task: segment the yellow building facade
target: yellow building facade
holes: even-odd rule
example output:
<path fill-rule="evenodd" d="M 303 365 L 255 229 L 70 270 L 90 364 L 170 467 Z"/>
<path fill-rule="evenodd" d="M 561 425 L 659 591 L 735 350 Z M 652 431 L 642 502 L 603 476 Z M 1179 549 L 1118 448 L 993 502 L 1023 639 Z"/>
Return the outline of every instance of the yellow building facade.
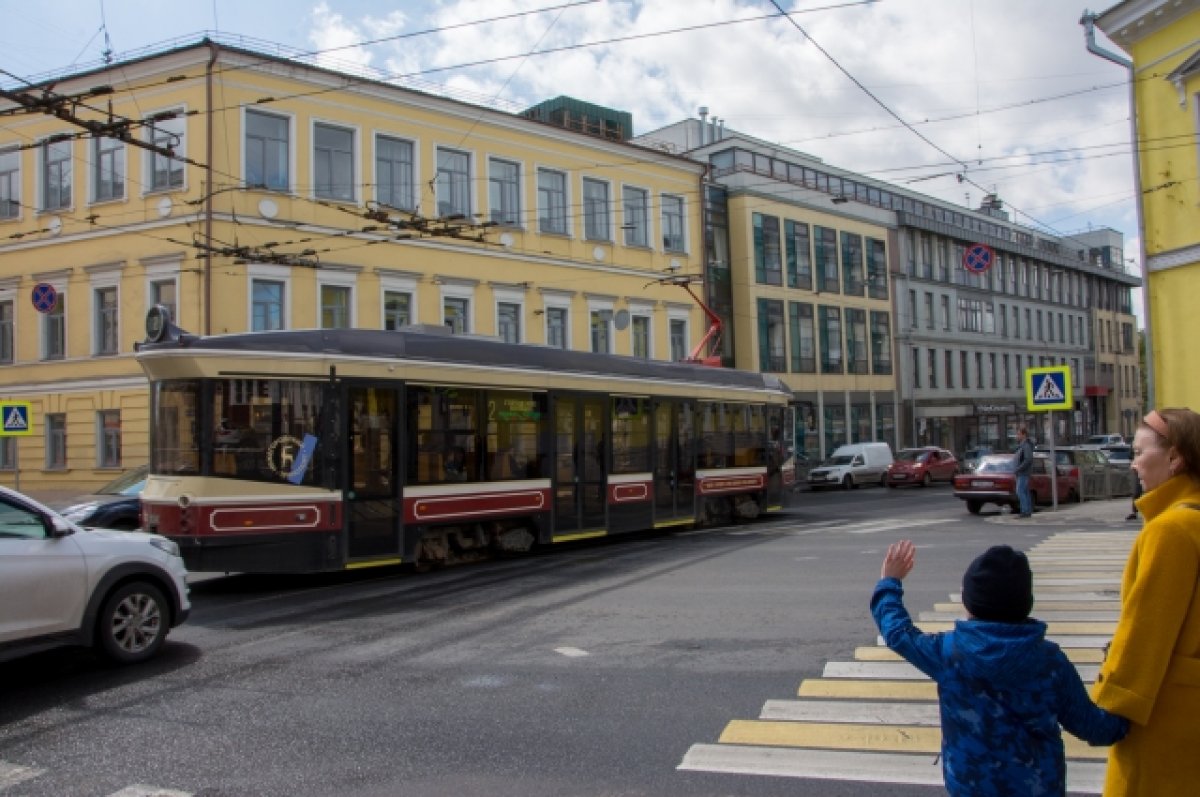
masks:
<path fill-rule="evenodd" d="M 1196 143 L 1200 126 L 1200 3 L 1195 0 L 1127 0 L 1098 15 L 1094 23 L 1131 56 L 1137 139 L 1137 155 L 1147 280 L 1147 304 L 1154 403 L 1160 407 L 1183 406 L 1200 407 L 1200 374 L 1193 365 L 1191 346 L 1200 334 L 1200 317 L 1195 310 L 1195 297 L 1200 294 L 1200 225 L 1196 225 L 1200 206 L 1200 154 Z"/>
<path fill-rule="evenodd" d="M 619 112 L 603 125 L 574 124 L 597 135 L 259 53 L 204 42 L 92 72 L 63 76 L 49 95 L 72 119 L 49 116 L 33 104 L 45 87 L 15 93 L 0 133 L 0 400 L 31 402 L 34 434 L 0 439 L 0 483 L 38 492 L 83 492 L 148 459 L 147 387 L 134 356 L 148 308 L 163 303 L 183 330 L 203 335 L 282 328 L 369 327 L 429 324 L 520 342 L 665 360 L 682 359 L 705 331 L 705 318 L 685 291 L 660 279 L 701 271 L 703 244 L 700 187 L 703 165 L 626 143 Z M 97 138 L 70 119 L 118 121 Z M 558 118 L 580 121 L 579 108 L 566 103 Z"/>

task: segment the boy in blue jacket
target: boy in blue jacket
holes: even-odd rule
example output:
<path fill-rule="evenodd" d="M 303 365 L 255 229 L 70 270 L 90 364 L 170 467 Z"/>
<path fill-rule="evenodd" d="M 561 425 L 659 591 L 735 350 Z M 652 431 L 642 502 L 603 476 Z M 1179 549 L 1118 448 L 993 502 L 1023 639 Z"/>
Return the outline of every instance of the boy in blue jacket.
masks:
<path fill-rule="evenodd" d="M 1109 745 L 1126 736 L 1129 721 L 1098 708 L 1092 702 L 1075 668 L 1056 644 L 1045 639 L 1046 624 L 1028 617 L 1033 605 L 1032 576 L 1026 555 L 1007 546 L 993 546 L 973 561 L 963 576 L 962 600 L 970 619 L 956 621 L 954 631 L 926 635 L 915 628 L 902 600 L 902 580 L 915 566 L 915 546 L 907 539 L 889 546 L 871 602 L 872 614 L 887 645 L 937 683 L 941 716 L 943 774 L 946 788 L 953 797 L 1001 795 L 1066 795 L 1065 756 L 1059 725 L 1092 745 Z"/>

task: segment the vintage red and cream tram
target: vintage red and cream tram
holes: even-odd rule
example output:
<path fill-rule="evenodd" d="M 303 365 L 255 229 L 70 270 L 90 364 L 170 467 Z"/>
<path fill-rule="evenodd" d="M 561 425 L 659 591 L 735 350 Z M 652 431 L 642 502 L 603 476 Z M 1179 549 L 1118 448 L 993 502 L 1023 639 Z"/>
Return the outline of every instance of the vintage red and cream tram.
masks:
<path fill-rule="evenodd" d="M 525 345 L 451 334 L 441 328 L 297 330 L 200 337 L 158 328 L 137 354 L 151 385 L 151 473 L 142 497 L 143 526 L 177 541 L 191 570 L 241 572 L 312 572 L 409 562 L 443 562 L 582 538 L 756 515 L 781 509 L 794 481 L 788 389 L 773 375 Z"/>

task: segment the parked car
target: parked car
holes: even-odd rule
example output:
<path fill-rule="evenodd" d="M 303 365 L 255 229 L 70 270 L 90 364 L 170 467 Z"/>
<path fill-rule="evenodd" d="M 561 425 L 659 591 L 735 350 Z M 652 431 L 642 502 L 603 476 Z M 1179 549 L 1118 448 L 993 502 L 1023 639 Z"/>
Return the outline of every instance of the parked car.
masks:
<path fill-rule="evenodd" d="M 883 484 L 888 466 L 893 463 L 893 456 L 889 444 L 881 442 L 848 444 L 838 447 L 829 458 L 810 471 L 808 477 L 810 488 L 815 489 L 823 487 L 841 487 L 849 490 L 862 484 Z"/>
<path fill-rule="evenodd" d="M 1126 444 L 1126 442 L 1121 434 L 1100 434 L 1092 435 L 1087 441 L 1087 445 L 1102 446 L 1117 446 Z"/>
<path fill-rule="evenodd" d="M 963 453 L 960 463 L 960 472 L 966 473 L 975 469 L 982 457 L 996 453 L 992 447 L 984 445 L 966 449 Z"/>
<path fill-rule="evenodd" d="M 148 465 L 143 465 L 122 474 L 92 494 L 74 498 L 64 505 L 54 507 L 66 518 L 82 526 L 126 530 L 140 529 L 140 496 L 148 477 Z"/>
<path fill-rule="evenodd" d="M 0 661 L 64 644 L 94 647 L 102 656 L 116 663 L 138 663 L 158 653 L 171 629 L 186 620 L 190 610 L 185 566 L 175 543 L 161 536 L 144 533 L 82 528 L 41 503 L 8 488 L 0 487 Z"/>
<path fill-rule="evenodd" d="M 1066 475 L 1072 483 L 1073 493 L 1069 500 L 1105 498 L 1132 494 L 1132 485 L 1127 474 L 1121 474 L 1119 470 L 1112 467 L 1101 449 L 1094 446 L 1066 445 L 1056 448 L 1055 455 L 1058 466 L 1066 471 Z"/>
<path fill-rule="evenodd" d="M 904 484 L 916 484 L 927 487 L 934 481 L 942 481 L 951 482 L 959 467 L 958 459 L 949 451 L 935 447 L 904 448 L 895 455 L 893 463 L 887 470 L 885 483 L 891 488 Z"/>
<path fill-rule="evenodd" d="M 1013 512 L 1019 512 L 1019 502 L 1016 491 L 1015 454 L 990 454 L 982 457 L 973 472 L 955 475 L 953 482 L 954 495 L 965 501 L 969 512 L 977 515 L 985 504 L 992 503 L 1000 507 L 1009 506 Z M 1053 497 L 1051 491 L 1051 470 L 1048 456 L 1035 453 L 1030 481 L 1030 491 L 1034 504 L 1051 504 Z M 1070 479 L 1064 469 L 1058 472 L 1058 493 L 1060 501 L 1071 494 L 1072 488 Z"/>

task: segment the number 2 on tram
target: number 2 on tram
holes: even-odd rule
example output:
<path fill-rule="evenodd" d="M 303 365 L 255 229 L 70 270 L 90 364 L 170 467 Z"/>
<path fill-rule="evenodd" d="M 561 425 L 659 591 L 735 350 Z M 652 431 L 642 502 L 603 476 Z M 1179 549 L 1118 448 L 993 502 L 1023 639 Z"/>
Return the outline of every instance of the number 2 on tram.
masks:
<path fill-rule="evenodd" d="M 401 330 L 301 330 L 200 337 L 183 334 L 139 346 L 138 358 L 149 379 L 151 394 L 151 474 L 142 495 L 143 526 L 178 542 L 192 570 L 240 572 L 311 572 L 408 562 L 448 562 L 557 542 L 654 528 L 698 524 L 780 510 L 794 481 L 790 391 L 774 375 L 512 344 L 409 327 Z"/>

